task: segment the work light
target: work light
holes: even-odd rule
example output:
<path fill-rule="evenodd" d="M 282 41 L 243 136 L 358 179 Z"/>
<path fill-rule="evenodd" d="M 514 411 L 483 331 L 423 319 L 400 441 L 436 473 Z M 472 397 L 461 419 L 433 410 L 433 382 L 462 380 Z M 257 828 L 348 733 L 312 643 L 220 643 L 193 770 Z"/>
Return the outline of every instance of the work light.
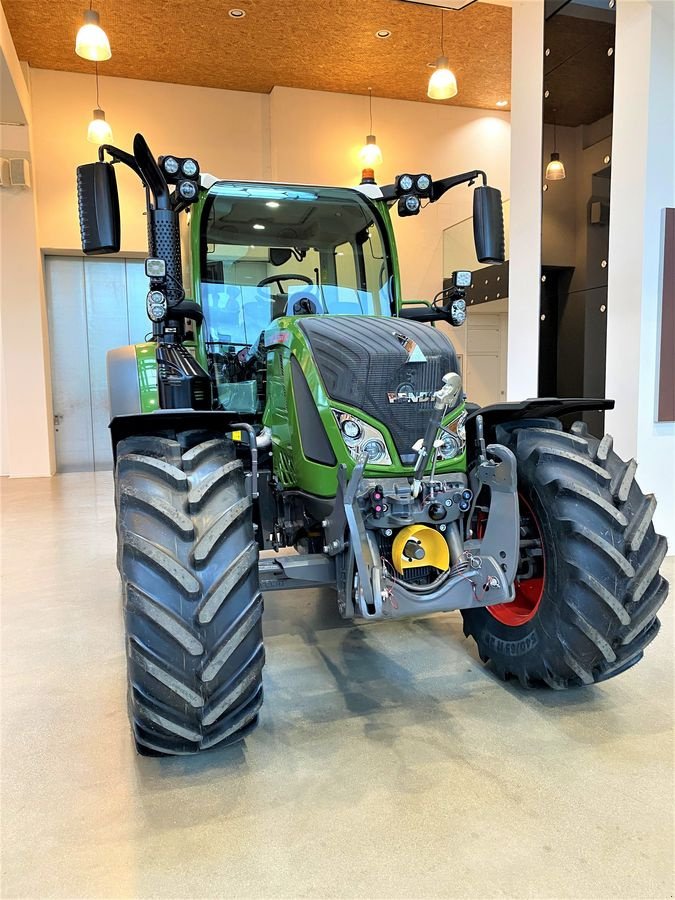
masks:
<path fill-rule="evenodd" d="M 420 210 L 420 200 L 415 194 L 408 194 L 398 199 L 398 214 L 402 217 L 414 215 L 418 214 Z"/>
<path fill-rule="evenodd" d="M 178 192 L 182 199 L 190 201 L 196 197 L 198 188 L 196 183 L 193 181 L 185 180 L 179 182 L 177 188 Z"/>
<path fill-rule="evenodd" d="M 174 175 L 178 173 L 179 169 L 179 163 L 173 156 L 168 156 L 163 158 L 162 162 L 162 166 L 165 172 L 170 175 Z"/>
<path fill-rule="evenodd" d="M 188 158 L 183 160 L 181 167 L 182 172 L 185 176 L 189 178 L 193 178 L 197 175 L 198 169 L 198 165 L 195 160 Z"/>

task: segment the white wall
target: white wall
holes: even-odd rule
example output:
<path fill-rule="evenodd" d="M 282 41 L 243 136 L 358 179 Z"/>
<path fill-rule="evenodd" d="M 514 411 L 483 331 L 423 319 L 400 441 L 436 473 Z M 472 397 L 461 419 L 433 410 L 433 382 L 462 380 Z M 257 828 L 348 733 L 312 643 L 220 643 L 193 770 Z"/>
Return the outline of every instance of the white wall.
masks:
<path fill-rule="evenodd" d="M 0 474 L 31 475 L 50 475 L 53 469 L 53 435 L 51 425 L 51 393 L 49 379 L 48 346 L 41 261 L 37 244 L 35 191 L 8 186 L 0 192 Z M 0 156 L 32 158 L 30 103 L 28 89 L 12 43 L 4 13 L 0 6 L 0 72 L 2 79 L 0 121 L 18 123 L 0 125 Z"/>
<path fill-rule="evenodd" d="M 635 0 L 617 5 L 616 71 L 612 171 L 607 356 L 607 395 L 617 400 L 616 410 L 607 416 L 608 429 L 615 435 L 615 447 L 623 456 L 635 456 L 639 463 L 638 476 L 643 489 L 655 493 L 659 502 L 654 525 L 669 538 L 671 550 L 675 545 L 675 423 L 656 423 L 659 320 L 663 273 L 663 208 L 675 206 L 675 160 L 672 152 L 675 138 L 675 68 L 673 59 L 675 40 L 673 4 Z M 650 66 L 636 66 L 636 60 L 650 60 Z"/>
<path fill-rule="evenodd" d="M 142 130 L 154 152 L 196 156 L 204 170 L 221 177 L 355 185 L 360 179 L 358 153 L 368 129 L 368 98 L 275 87 L 270 96 L 101 76 L 101 103 L 113 128 L 115 145 L 130 148 L 135 131 Z M 32 130 L 34 190 L 23 197 L 37 200 L 37 227 L 21 229 L 21 239 L 30 252 L 81 252 L 75 188 L 76 165 L 97 158 L 97 149 L 86 141 L 86 129 L 94 104 L 95 90 L 92 76 L 35 69 L 28 72 L 34 126 Z M 374 127 L 385 159 L 376 176 L 384 184 L 401 171 L 430 171 L 436 178 L 475 168 L 486 170 L 491 180 L 508 197 L 510 130 L 508 113 L 373 98 Z M 430 298 L 442 285 L 442 231 L 471 213 L 472 190 L 460 186 L 416 218 L 395 221 L 405 297 Z M 32 444 L 36 453 L 17 457 L 2 470 L 11 474 L 45 474 L 53 469 L 48 353 L 45 364 L 33 367 L 40 401 L 17 405 L 14 426 L 3 417 L 3 442 L 11 431 L 19 442 L 29 419 L 42 436 Z M 122 216 L 122 253 L 147 251 L 143 193 L 134 174 L 121 165 L 117 168 Z M 44 299 L 25 308 L 17 306 L 10 354 L 4 364 L 13 373 L 19 373 L 17 334 L 41 342 L 44 336 Z M 3 237 L 3 254 L 14 255 L 12 242 L 20 238 L 19 228 Z M 7 269 L 7 279 L 15 287 L 23 281 Z"/>
<path fill-rule="evenodd" d="M 356 184 L 360 179 L 358 153 L 368 129 L 368 97 L 275 87 L 270 96 L 114 78 L 101 78 L 101 101 L 114 131 L 114 143 L 129 148 L 135 131 L 142 130 L 153 151 L 196 156 L 203 170 L 224 177 L 340 185 Z M 510 133 L 508 113 L 373 98 L 374 128 L 385 159 L 375 175 L 380 183 L 391 182 L 400 171 L 429 171 L 437 178 L 478 167 L 486 170 L 491 181 L 508 197 Z M 86 141 L 86 124 L 91 116 L 93 81 L 89 76 L 43 70 L 30 71 L 34 113 L 40 247 L 75 250 L 80 247 L 73 175 L 77 164 L 95 157 L 95 148 Z M 442 286 L 442 230 L 471 214 L 472 191 L 460 186 L 416 218 L 395 221 L 400 253 L 405 296 L 429 298 Z M 122 251 L 145 251 L 146 245 L 143 195 L 133 174 L 120 165 L 118 172 L 123 220 Z M 189 111 L 189 128 L 176 128 L 176 116 Z"/>
<path fill-rule="evenodd" d="M 265 138 L 268 97 L 257 94 L 103 77 L 100 81 L 100 100 L 112 127 L 114 143 L 123 149 L 131 149 L 134 134 L 141 130 L 156 154 L 169 152 L 184 156 L 193 155 L 199 160 L 203 171 L 230 175 L 244 179 L 261 178 L 266 164 L 267 142 Z M 86 75 L 37 69 L 30 69 L 30 82 L 34 127 L 35 166 L 40 248 L 81 251 L 75 187 L 76 165 L 97 159 L 97 148 L 85 138 L 95 101 L 94 78 Z M 147 239 L 144 195 L 137 177 L 126 166 L 116 166 L 122 216 L 122 252 L 147 252 Z"/>

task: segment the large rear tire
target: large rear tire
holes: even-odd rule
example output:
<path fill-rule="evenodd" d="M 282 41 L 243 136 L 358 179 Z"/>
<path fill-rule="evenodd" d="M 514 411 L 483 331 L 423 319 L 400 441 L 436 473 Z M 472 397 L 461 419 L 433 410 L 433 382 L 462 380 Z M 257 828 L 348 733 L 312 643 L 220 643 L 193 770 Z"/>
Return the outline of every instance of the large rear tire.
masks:
<path fill-rule="evenodd" d="M 250 497 L 247 491 L 241 462 L 236 460 L 232 442 L 193 431 L 166 437 L 134 436 L 119 443 L 115 478 L 119 569 L 122 576 L 128 671 L 128 706 L 137 750 L 144 755 L 188 754 L 238 741 L 255 726 L 262 701 L 262 669 L 264 661 L 261 620 L 263 605 L 258 582 L 258 548 L 254 538 Z"/>
<path fill-rule="evenodd" d="M 600 440 L 590 435 L 583 423 L 576 423 L 568 434 L 557 419 L 534 423 L 513 423 L 497 428 L 497 440 L 510 448 L 517 458 L 521 516 L 521 574 L 513 603 L 462 611 L 465 635 L 475 638 L 482 661 L 491 663 L 501 678 L 516 677 L 525 687 L 543 683 L 557 689 L 606 680 L 637 663 L 661 626 L 656 614 L 668 594 L 668 584 L 658 571 L 667 551 L 666 539 L 656 534 L 651 521 L 656 504 L 653 495 L 643 495 L 635 480 L 636 461 L 623 462 L 614 452 L 609 434 Z"/>

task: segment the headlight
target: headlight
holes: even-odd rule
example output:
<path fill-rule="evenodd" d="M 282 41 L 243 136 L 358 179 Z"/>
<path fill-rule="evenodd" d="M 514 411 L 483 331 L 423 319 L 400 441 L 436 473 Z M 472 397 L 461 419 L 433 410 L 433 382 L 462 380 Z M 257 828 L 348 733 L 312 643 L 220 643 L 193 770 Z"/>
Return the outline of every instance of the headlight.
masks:
<path fill-rule="evenodd" d="M 146 301 L 146 312 L 151 321 L 156 322 L 162 321 L 167 311 L 167 303 L 166 296 L 160 291 L 156 290 L 152 290 L 147 294 Z"/>
<path fill-rule="evenodd" d="M 442 443 L 436 450 L 436 457 L 437 461 L 443 461 L 455 458 L 460 455 L 464 451 L 466 443 L 465 424 L 467 413 L 464 412 L 450 423 L 442 433 L 440 439 Z"/>
<path fill-rule="evenodd" d="M 431 184 L 431 179 L 427 174 L 423 174 L 418 176 L 416 184 L 417 190 L 424 192 L 428 190 Z"/>
<path fill-rule="evenodd" d="M 356 420 L 352 419 L 343 419 L 341 426 L 341 430 L 345 439 L 352 441 L 356 440 L 361 436 L 362 432 L 361 428 Z"/>
<path fill-rule="evenodd" d="M 392 461 L 382 434 L 378 429 L 350 414 L 334 408 L 332 411 L 344 442 L 352 458 L 356 461 L 365 453 L 368 465 L 386 466 L 391 465 Z"/>
<path fill-rule="evenodd" d="M 399 188 L 406 193 L 410 191 L 413 186 L 413 180 L 412 176 L 408 174 L 404 174 L 399 177 Z"/>
<path fill-rule="evenodd" d="M 362 448 L 367 456 L 370 463 L 376 463 L 382 459 L 387 453 L 386 446 L 383 441 L 376 439 L 370 439 L 364 443 Z"/>

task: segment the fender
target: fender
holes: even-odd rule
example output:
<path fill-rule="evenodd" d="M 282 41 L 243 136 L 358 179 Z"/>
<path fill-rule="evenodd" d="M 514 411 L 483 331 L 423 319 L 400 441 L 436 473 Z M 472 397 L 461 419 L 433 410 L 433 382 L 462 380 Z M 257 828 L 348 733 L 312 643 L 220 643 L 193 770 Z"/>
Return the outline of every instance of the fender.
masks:
<path fill-rule="evenodd" d="M 476 437 L 476 419 L 479 414 L 483 419 L 484 437 L 487 443 L 494 442 L 496 426 L 505 422 L 523 419 L 542 419 L 593 410 L 609 410 L 614 408 L 615 400 L 600 398 L 549 398 L 532 398 L 518 402 L 508 402 L 490 405 L 482 408 L 467 403 L 468 413 L 466 423 L 467 446 L 474 446 Z"/>
<path fill-rule="evenodd" d="M 174 432 L 189 430 L 207 430 L 217 436 L 226 434 L 231 431 L 233 423 L 252 421 L 253 417 L 237 412 L 209 411 L 186 409 L 168 409 L 148 413 L 114 416 L 109 425 L 111 436 L 114 462 L 116 462 L 118 442 L 133 435 L 166 436 Z"/>
<path fill-rule="evenodd" d="M 135 344 L 109 350 L 106 355 L 107 380 L 109 405 L 110 412 L 113 417 L 127 414 L 140 414 L 142 410 L 141 392 L 137 357 Z"/>

